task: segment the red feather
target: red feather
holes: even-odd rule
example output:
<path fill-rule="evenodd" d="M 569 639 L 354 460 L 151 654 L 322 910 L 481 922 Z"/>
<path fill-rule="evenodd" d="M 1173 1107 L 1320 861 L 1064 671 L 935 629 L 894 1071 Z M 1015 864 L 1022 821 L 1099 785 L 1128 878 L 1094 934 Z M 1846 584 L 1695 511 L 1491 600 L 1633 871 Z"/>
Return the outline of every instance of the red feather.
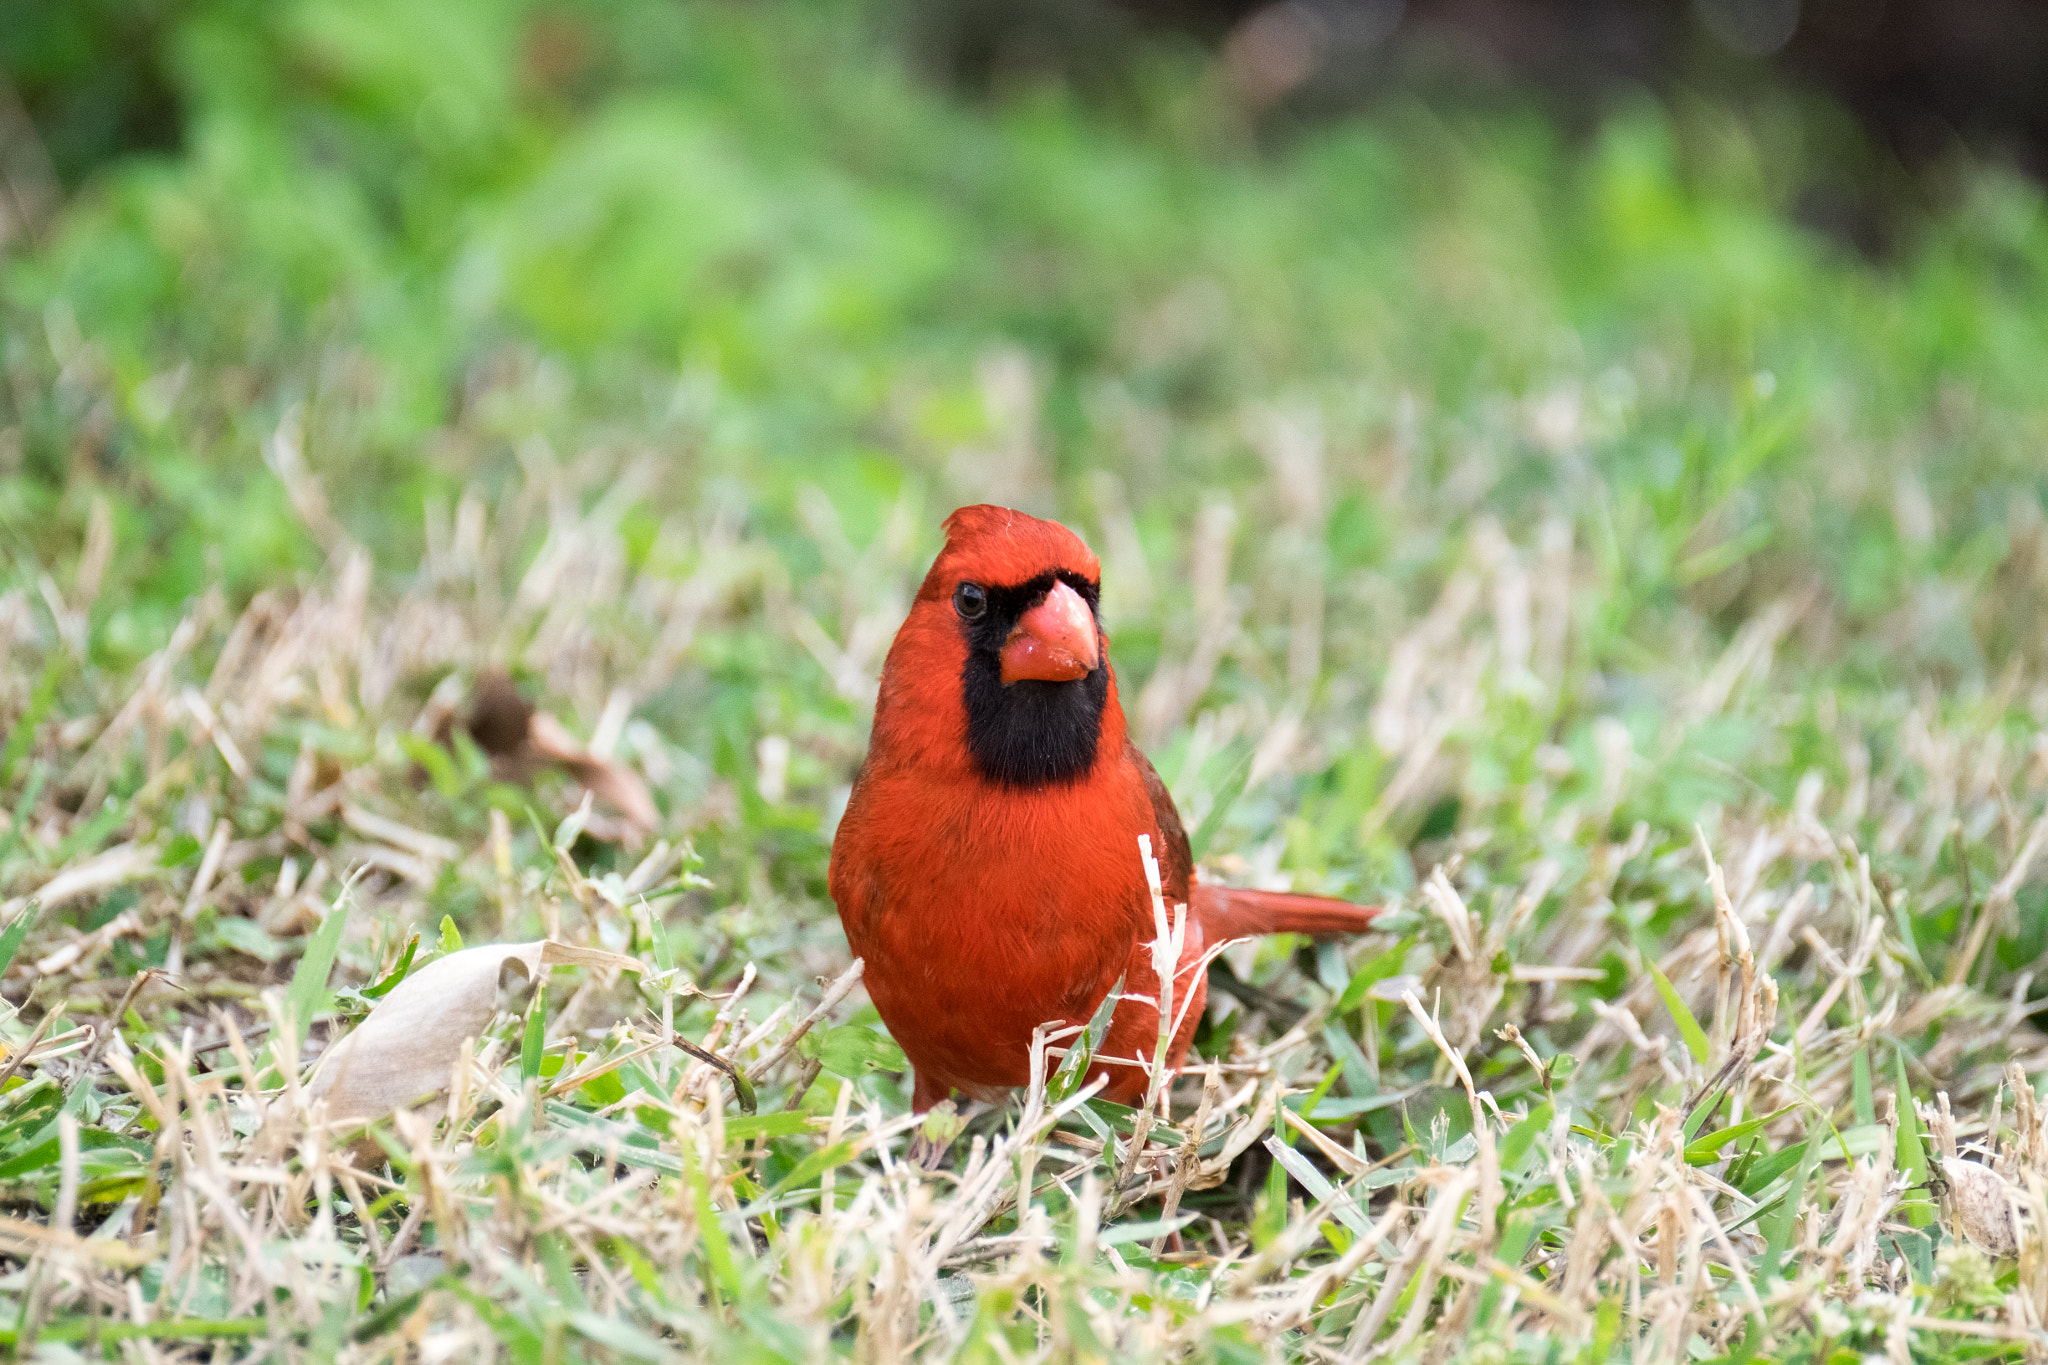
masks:
<path fill-rule="evenodd" d="M 1108 687 L 1092 752 L 1070 779 L 1022 784 L 989 776 L 970 747 L 966 684 L 971 646 L 954 594 L 962 582 L 1008 591 L 1038 580 L 1099 583 L 1096 556 L 1068 529 L 1005 508 L 965 507 L 946 520 L 947 544 L 933 565 L 885 661 L 869 754 L 835 838 L 829 884 L 854 953 L 866 960 L 864 982 L 890 1031 L 916 1069 L 915 1105 L 923 1110 L 955 1090 L 983 1099 L 1027 1082 L 1032 1030 L 1048 1020 L 1084 1024 L 1122 975 L 1127 996 L 1157 997 L 1149 949 L 1155 926 L 1136 838 L 1150 835 L 1169 903 L 1192 906 L 1176 980 L 1175 1013 L 1187 1010 L 1169 1055 L 1178 1068 L 1204 1005 L 1203 956 L 1217 942 L 1271 932 L 1344 933 L 1367 929 L 1376 911 L 1332 899 L 1227 888 L 1198 882 L 1178 814 L 1150 762 L 1130 742 L 1103 636 L 1098 651 Z M 1098 1056 L 1131 1061 L 1152 1056 L 1158 1030 L 1157 1008 L 1134 998 L 1118 1005 Z M 1105 1059 L 1106 1097 L 1131 1104 L 1146 1090 L 1142 1067 Z"/>

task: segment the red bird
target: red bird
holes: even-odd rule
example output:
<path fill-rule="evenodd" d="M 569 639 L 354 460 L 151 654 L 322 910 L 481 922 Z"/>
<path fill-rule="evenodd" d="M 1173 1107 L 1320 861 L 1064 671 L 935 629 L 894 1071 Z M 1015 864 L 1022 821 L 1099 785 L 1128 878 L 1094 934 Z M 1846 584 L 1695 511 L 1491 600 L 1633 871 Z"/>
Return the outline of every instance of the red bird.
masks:
<path fill-rule="evenodd" d="M 915 1069 L 914 1107 L 921 1112 L 957 1091 L 982 1100 L 1027 1083 L 1033 1028 L 1051 1020 L 1085 1025 L 1121 975 L 1127 997 L 1156 997 L 1153 909 L 1137 838 L 1149 834 L 1169 905 L 1189 905 L 1172 1012 L 1186 1011 L 1168 1058 L 1178 1068 L 1203 1009 L 1205 950 L 1230 939 L 1275 932 L 1331 934 L 1365 930 L 1377 911 L 1333 899 L 1226 888 L 1197 880 L 1188 840 L 1167 788 L 1129 736 L 1098 615 L 1099 562 L 1075 534 L 1058 524 L 986 504 L 959 509 L 945 523 L 947 538 L 885 660 L 869 751 L 831 850 L 829 886 L 873 1002 Z M 1157 1005 L 1127 998 L 1116 1007 L 1094 1071 L 1109 1074 L 1104 1097 L 1127 1105 L 1142 1099 L 1159 1028 Z"/>

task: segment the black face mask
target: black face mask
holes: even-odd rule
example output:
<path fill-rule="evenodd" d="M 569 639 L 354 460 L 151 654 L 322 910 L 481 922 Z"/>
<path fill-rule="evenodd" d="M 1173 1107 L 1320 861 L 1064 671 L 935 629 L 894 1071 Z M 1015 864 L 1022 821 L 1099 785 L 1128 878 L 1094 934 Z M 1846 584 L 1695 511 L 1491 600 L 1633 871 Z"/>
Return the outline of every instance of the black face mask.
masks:
<path fill-rule="evenodd" d="M 969 649 L 962 677 L 969 749 L 979 771 L 990 780 L 1011 786 L 1032 787 L 1076 781 L 1094 765 L 1111 674 L 1106 656 L 1086 676 L 1067 682 L 1023 680 L 1005 686 L 1001 679 L 1000 652 L 1022 616 L 1043 600 L 1056 582 L 1064 582 L 1082 596 L 1099 623 L 1099 586 L 1077 574 L 1048 572 L 1018 586 L 963 585 L 954 598 L 955 613 Z M 965 590 L 980 587 L 979 597 Z"/>

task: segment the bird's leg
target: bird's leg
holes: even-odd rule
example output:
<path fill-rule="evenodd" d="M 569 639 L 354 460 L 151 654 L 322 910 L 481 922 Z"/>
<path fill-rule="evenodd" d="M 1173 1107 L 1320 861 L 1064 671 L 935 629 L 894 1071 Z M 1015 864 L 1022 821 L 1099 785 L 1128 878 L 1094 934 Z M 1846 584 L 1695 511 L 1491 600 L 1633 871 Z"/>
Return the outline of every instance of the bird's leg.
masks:
<path fill-rule="evenodd" d="M 948 1100 L 952 1093 L 951 1087 L 936 1080 L 921 1066 L 913 1072 L 912 1108 L 915 1113 L 926 1113 L 935 1106 Z"/>

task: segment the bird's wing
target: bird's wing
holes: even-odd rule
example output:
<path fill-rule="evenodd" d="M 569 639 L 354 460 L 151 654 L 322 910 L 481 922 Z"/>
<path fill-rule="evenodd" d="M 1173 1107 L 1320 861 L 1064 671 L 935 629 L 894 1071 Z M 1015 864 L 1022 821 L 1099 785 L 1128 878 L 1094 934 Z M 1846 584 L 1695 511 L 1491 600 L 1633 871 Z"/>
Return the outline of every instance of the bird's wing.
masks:
<path fill-rule="evenodd" d="M 1157 854 L 1164 891 L 1169 903 L 1188 903 L 1193 876 L 1193 863 L 1190 843 L 1171 794 L 1151 762 L 1134 744 L 1126 741 L 1126 758 L 1139 772 L 1151 804 L 1162 844 Z"/>

